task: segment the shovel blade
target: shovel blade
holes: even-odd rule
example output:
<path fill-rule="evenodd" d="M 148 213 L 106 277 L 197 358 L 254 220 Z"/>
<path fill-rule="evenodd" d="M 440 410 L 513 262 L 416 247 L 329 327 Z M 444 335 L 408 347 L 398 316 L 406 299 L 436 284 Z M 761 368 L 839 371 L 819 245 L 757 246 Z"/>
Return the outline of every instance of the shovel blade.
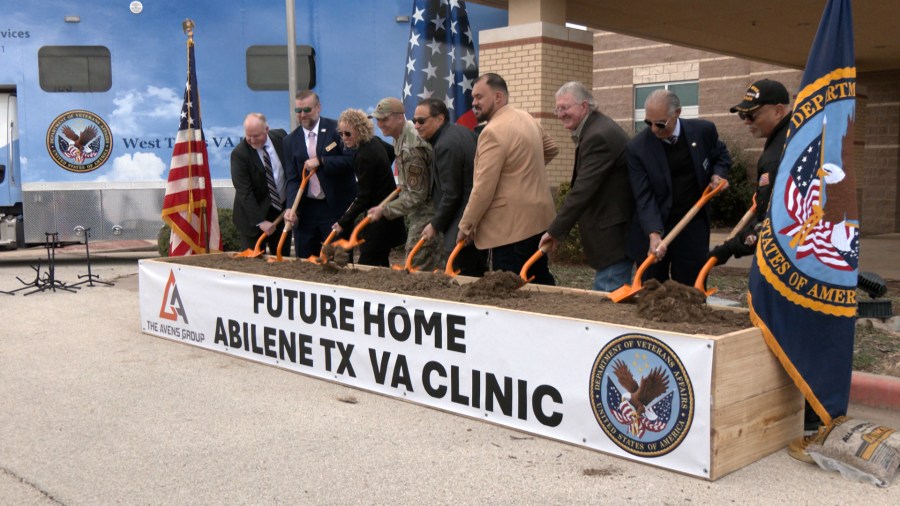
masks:
<path fill-rule="evenodd" d="M 625 284 L 608 294 L 609 299 L 616 303 L 623 302 L 630 299 L 642 289 L 640 280 L 632 285 Z"/>

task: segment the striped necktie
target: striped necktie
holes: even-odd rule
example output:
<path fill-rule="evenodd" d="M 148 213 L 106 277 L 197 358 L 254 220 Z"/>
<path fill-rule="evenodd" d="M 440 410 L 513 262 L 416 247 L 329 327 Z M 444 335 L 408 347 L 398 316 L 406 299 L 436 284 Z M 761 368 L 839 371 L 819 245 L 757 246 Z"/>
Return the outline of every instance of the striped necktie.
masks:
<path fill-rule="evenodd" d="M 267 185 L 272 207 L 279 211 L 283 210 L 283 206 L 274 178 L 273 169 L 271 163 L 271 161 L 264 146 L 263 149 L 263 158 L 266 174 Z"/>

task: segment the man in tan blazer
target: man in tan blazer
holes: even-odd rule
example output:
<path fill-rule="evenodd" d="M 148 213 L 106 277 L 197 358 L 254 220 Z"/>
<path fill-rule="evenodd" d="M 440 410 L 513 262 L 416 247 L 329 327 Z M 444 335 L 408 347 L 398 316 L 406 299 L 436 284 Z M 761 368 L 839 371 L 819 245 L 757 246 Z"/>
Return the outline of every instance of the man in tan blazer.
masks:
<path fill-rule="evenodd" d="M 487 120 L 487 124 L 479 136 L 475 157 L 473 189 L 459 225 L 458 240 L 473 241 L 478 249 L 491 249 L 492 269 L 519 273 L 526 260 L 537 251 L 541 236 L 555 216 L 555 208 L 545 171 L 545 164 L 550 162 L 559 151 L 555 142 L 539 125 L 530 114 L 508 105 L 508 90 L 505 80 L 497 74 L 489 73 L 477 78 L 473 84 L 473 111 L 479 122 Z M 545 255 L 529 271 L 535 283 L 555 285 Z"/>

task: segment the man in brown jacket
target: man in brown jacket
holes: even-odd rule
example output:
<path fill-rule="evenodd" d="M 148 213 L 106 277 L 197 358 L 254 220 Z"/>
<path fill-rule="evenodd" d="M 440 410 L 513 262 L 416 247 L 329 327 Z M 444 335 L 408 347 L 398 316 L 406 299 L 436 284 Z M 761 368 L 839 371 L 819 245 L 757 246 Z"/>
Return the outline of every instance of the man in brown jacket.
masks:
<path fill-rule="evenodd" d="M 475 157 L 473 190 L 459 225 L 458 240 L 473 241 L 478 249 L 491 249 L 492 269 L 518 273 L 528 258 L 537 251 L 541 236 L 555 216 L 555 208 L 545 170 L 545 164 L 550 162 L 559 151 L 555 142 L 528 113 L 508 105 L 508 90 L 505 80 L 497 74 L 489 73 L 478 77 L 472 85 L 473 110 L 478 121 L 488 121 L 479 137 Z M 543 256 L 528 272 L 535 277 L 534 282 L 542 284 L 556 284 L 548 268 L 547 257 Z"/>

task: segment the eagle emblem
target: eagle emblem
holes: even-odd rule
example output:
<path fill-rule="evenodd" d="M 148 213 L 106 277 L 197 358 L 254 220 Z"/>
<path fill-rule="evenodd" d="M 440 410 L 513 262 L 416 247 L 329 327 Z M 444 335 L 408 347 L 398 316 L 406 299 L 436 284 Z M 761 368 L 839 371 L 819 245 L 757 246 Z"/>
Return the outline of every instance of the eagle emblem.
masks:
<path fill-rule="evenodd" d="M 61 129 L 62 136 L 59 136 L 59 145 L 66 156 L 75 160 L 79 164 L 83 163 L 86 158 L 92 158 L 98 155 L 100 147 L 100 140 L 98 137 L 98 129 L 92 125 L 86 127 L 77 135 L 69 125 L 64 125 Z M 66 137 L 72 142 L 67 142 Z"/>
<path fill-rule="evenodd" d="M 659 397 L 667 392 L 669 380 L 662 367 L 655 367 L 645 376 L 638 383 L 627 365 L 620 359 L 614 363 L 613 372 L 622 389 L 615 392 L 610 392 L 614 398 L 618 398 L 618 402 L 612 404 L 614 417 L 621 423 L 628 425 L 630 434 L 641 438 L 646 431 L 659 432 L 667 425 L 671 408 L 671 394 L 664 399 L 668 398 L 668 402 L 661 402 L 661 407 L 667 407 L 664 412 L 657 413 L 655 408 Z M 612 389 L 617 388 L 611 383 Z"/>
<path fill-rule="evenodd" d="M 112 148 L 112 137 L 109 127 L 103 119 L 89 111 L 79 110 L 66 112 L 55 119 L 48 130 L 47 135 L 47 149 L 54 161 L 61 167 L 67 170 L 80 173 L 93 171 L 103 165 L 109 158 Z"/>

